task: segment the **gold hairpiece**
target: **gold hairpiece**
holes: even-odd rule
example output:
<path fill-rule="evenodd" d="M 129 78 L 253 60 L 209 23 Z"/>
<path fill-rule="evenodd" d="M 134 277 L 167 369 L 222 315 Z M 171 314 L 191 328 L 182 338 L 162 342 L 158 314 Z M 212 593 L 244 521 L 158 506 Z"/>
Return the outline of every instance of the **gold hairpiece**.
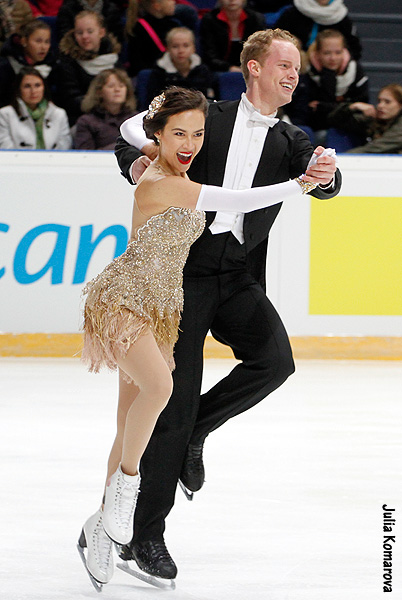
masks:
<path fill-rule="evenodd" d="M 154 118 L 155 115 L 159 110 L 163 104 L 166 98 L 164 93 L 162 93 L 154 98 L 148 108 L 148 112 L 146 116 L 145 115 L 145 119 L 149 120 Z"/>

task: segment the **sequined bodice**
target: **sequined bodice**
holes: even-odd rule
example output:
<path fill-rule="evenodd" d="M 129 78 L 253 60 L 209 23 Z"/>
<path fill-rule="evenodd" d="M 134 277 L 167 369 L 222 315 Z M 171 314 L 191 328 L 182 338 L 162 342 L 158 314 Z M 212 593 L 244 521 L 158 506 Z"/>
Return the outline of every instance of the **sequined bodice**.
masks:
<path fill-rule="evenodd" d="M 165 211 L 148 219 L 136 232 L 136 238 L 129 243 L 125 252 L 110 263 L 101 274 L 87 284 L 84 293 L 88 293 L 87 303 L 91 304 L 91 292 L 96 290 L 98 298 L 103 303 L 124 306 L 142 316 L 154 311 L 161 315 L 178 309 L 183 310 L 182 272 L 191 244 L 202 234 L 205 224 L 205 213 L 198 211 L 194 212 L 186 208 L 171 207 Z"/>

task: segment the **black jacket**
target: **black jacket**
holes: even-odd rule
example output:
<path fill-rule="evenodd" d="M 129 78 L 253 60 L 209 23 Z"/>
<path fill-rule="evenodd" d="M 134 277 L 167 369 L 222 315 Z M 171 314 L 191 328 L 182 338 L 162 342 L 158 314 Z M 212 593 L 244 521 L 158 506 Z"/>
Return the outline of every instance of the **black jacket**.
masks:
<path fill-rule="evenodd" d="M 298 38 L 301 42 L 304 50 L 307 50 L 309 41 L 314 23 L 314 20 L 308 17 L 292 6 L 281 14 L 275 26 L 288 31 Z M 353 23 L 347 15 L 340 22 L 326 26 L 318 25 L 318 31 L 326 29 L 334 29 L 339 31 L 344 35 L 349 50 L 353 58 L 358 60 L 361 56 L 362 49 L 360 41 L 356 33 L 356 29 Z"/>
<path fill-rule="evenodd" d="M 78 60 L 90 60 L 96 56 L 110 54 L 111 58 L 110 68 L 117 68 L 121 66 L 118 59 L 118 54 L 120 50 L 120 45 L 111 33 L 102 39 L 99 51 L 97 55 L 82 50 L 74 40 L 73 31 L 69 31 L 63 38 L 60 44 L 60 62 L 58 72 L 59 77 L 58 86 L 60 97 L 60 104 L 67 112 L 70 122 L 70 126 L 74 124 L 78 117 L 82 114 L 81 107 L 82 100 L 87 91 L 90 84 L 95 75 L 91 75 L 79 64 Z"/>
<path fill-rule="evenodd" d="M 284 182 L 303 173 L 313 152 L 308 136 L 298 128 L 280 121 L 268 133 L 253 183 L 253 187 Z M 189 178 L 200 183 L 222 186 L 227 156 L 237 112 L 239 101 L 222 101 L 211 104 L 206 124 L 204 144 L 189 171 Z M 245 247 L 247 255 L 247 267 L 252 276 L 265 288 L 265 269 L 267 245 L 269 232 L 281 207 L 280 204 L 246 214 L 244 218 L 244 227 Z M 115 152 L 122 174 L 130 181 L 129 170 L 133 162 L 141 153 L 119 137 L 116 144 Z M 184 276 L 191 270 L 191 266 L 204 251 L 207 237 L 204 233 L 192 246 L 184 271 Z M 342 179 L 338 170 L 335 179 L 335 190 L 328 191 L 317 188 L 310 194 L 321 199 L 333 198 L 339 191 Z M 207 212 L 207 226 L 214 220 L 215 213 Z"/>
<path fill-rule="evenodd" d="M 44 72 L 41 73 L 47 81 L 49 88 L 52 93 L 52 97 L 58 104 L 58 99 L 55 95 L 57 80 L 57 55 L 50 49 L 44 60 L 35 65 L 29 64 L 26 60 L 20 40 L 19 34 L 13 34 L 3 46 L 1 50 L 0 67 L 0 107 L 10 104 L 13 95 L 14 85 L 17 72 L 13 67 L 11 61 L 15 61 L 16 68 L 29 67 L 39 67 L 39 71 L 41 65 L 48 67 L 49 74 L 45 76 Z"/>
<path fill-rule="evenodd" d="M 229 27 L 227 23 L 218 18 L 221 9 L 217 8 L 204 15 L 200 24 L 200 33 L 201 55 L 203 60 L 209 67 L 212 71 L 228 71 L 229 67 L 233 65 L 238 66 L 240 63 L 240 46 L 236 60 L 229 61 L 230 49 Z M 261 13 L 245 8 L 247 18 L 244 22 L 244 32 L 241 41 L 245 41 L 250 35 L 256 31 L 266 29 L 265 18 Z"/>

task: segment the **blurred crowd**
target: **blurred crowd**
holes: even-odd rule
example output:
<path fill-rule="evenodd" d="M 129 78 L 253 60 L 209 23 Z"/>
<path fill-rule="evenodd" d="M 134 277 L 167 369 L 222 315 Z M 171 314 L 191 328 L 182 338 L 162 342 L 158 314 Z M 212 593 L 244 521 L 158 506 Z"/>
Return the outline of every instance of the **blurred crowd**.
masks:
<path fill-rule="evenodd" d="M 402 85 L 393 81 L 381 89 L 375 105 L 369 102 L 370 82 L 360 62 L 362 46 L 344 0 L 245 0 L 219 0 L 214 8 L 208 0 L 175 0 L 0 0 L 0 149 L 56 149 L 109 150 L 113 148 L 121 123 L 147 106 L 154 97 L 170 84 L 199 89 L 211 100 L 225 99 L 220 83 L 221 73 L 230 73 L 234 83 L 241 79 L 240 54 L 244 40 L 256 30 L 278 27 L 290 31 L 298 40 L 302 58 L 299 82 L 291 103 L 283 107 L 278 116 L 304 129 L 314 145 L 321 144 L 356 153 L 402 153 Z"/>

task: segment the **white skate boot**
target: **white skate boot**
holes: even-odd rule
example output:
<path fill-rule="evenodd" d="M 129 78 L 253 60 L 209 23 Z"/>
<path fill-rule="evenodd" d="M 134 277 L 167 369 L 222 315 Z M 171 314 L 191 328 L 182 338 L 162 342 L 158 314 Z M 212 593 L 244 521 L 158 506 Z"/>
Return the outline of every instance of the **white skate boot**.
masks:
<path fill-rule="evenodd" d="M 133 536 L 133 525 L 135 508 L 139 491 L 140 479 L 140 475 L 131 476 L 123 473 L 119 464 L 118 470 L 111 477 L 109 482 L 106 487 L 103 516 L 103 526 L 108 536 L 116 543 L 121 545 L 125 545 L 129 543 Z"/>
<path fill-rule="evenodd" d="M 105 532 L 103 526 L 103 512 L 99 510 L 87 520 L 83 527 L 78 544 L 78 550 L 92 582 L 97 591 L 102 591 L 102 584 L 108 583 L 112 577 L 114 569 L 112 551 L 112 542 Z M 84 548 L 88 549 L 85 557 Z"/>

